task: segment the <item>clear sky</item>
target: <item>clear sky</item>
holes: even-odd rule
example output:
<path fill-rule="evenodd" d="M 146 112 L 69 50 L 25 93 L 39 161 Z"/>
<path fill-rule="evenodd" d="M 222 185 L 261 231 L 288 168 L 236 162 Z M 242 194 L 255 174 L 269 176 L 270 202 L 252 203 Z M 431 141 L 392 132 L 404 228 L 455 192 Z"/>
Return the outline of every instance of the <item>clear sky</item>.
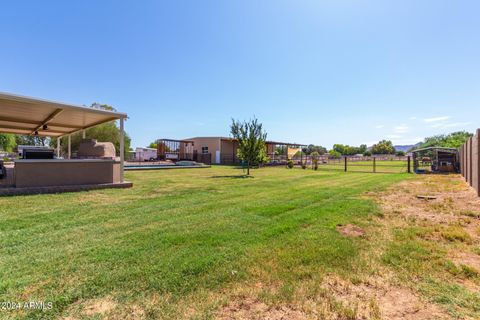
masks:
<path fill-rule="evenodd" d="M 335 143 L 357 145 L 389 138 L 396 144 L 414 143 L 429 135 L 465 129 L 471 131 L 480 126 L 480 1 L 404 0 L 400 1 L 338 0 L 308 0 L 128 1 L 33 1 L 2 1 L 0 15 L 0 91 L 87 105 L 96 102 L 109 104 L 130 115 L 125 127 L 133 140 L 132 146 L 143 146 L 158 138 L 186 138 L 196 136 L 228 135 L 230 118 L 247 119 L 255 115 L 263 123 L 271 140 L 318 144 L 330 147 Z"/>

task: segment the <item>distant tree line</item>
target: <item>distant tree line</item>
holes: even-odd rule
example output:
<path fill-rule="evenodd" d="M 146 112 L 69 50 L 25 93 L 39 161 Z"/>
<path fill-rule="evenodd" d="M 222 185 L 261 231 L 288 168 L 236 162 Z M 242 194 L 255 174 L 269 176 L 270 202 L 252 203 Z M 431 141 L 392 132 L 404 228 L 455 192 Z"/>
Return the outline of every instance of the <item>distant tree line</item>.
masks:
<path fill-rule="evenodd" d="M 327 153 L 328 152 L 326 148 L 322 146 L 316 146 L 312 144 L 311 144 L 306 147 L 302 148 L 302 152 L 307 155 L 310 155 L 315 152 L 319 155 L 323 155 Z"/>
<path fill-rule="evenodd" d="M 338 153 L 345 156 L 350 156 L 359 154 L 363 154 L 367 151 L 367 147 L 368 148 L 366 144 L 363 144 L 358 147 L 340 144 L 334 144 L 332 150 L 333 150 Z"/>
<path fill-rule="evenodd" d="M 439 147 L 456 148 L 460 148 L 473 134 L 466 131 L 460 131 L 447 134 L 437 135 L 425 138 L 424 141 L 414 146 L 412 150 L 416 149 L 420 149 L 430 147 Z"/>

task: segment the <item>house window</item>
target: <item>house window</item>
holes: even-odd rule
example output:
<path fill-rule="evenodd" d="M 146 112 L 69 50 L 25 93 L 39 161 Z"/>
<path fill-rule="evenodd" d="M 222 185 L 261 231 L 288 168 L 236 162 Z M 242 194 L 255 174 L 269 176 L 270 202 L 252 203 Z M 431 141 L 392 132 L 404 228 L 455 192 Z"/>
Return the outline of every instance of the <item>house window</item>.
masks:
<path fill-rule="evenodd" d="M 208 154 L 209 152 L 208 151 L 208 147 L 202 147 L 202 154 Z"/>

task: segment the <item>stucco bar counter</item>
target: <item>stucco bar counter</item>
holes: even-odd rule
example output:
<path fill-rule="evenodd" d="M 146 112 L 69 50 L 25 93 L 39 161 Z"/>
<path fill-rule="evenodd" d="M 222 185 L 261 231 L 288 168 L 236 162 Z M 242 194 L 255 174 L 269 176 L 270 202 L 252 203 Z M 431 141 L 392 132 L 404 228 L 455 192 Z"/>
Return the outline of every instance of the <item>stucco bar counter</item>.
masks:
<path fill-rule="evenodd" d="M 16 188 L 46 187 L 65 186 L 75 186 L 117 184 L 121 183 L 121 168 L 120 161 L 105 159 L 21 159 L 15 161 L 14 168 L 14 182 Z"/>

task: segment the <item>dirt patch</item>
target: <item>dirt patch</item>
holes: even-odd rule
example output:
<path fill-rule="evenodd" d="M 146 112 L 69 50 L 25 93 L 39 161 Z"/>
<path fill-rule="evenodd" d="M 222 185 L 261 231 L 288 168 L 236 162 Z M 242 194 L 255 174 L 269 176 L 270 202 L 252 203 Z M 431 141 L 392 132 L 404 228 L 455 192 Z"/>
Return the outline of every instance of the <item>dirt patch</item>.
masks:
<path fill-rule="evenodd" d="M 103 299 L 97 299 L 86 301 L 84 304 L 83 313 L 88 316 L 92 316 L 98 314 L 103 315 L 111 311 L 115 308 L 117 304 L 110 298 L 105 298 Z"/>
<path fill-rule="evenodd" d="M 284 320 L 288 319 L 297 320 L 309 319 L 303 311 L 292 309 L 294 308 L 284 305 L 276 306 L 272 307 L 256 299 L 251 298 L 247 298 L 239 301 L 233 301 L 220 311 L 217 315 L 216 319 L 234 319 L 239 320 L 248 319 L 252 319 Z"/>
<path fill-rule="evenodd" d="M 354 319 L 440 319 L 445 319 L 442 310 L 436 306 L 423 301 L 409 289 L 390 285 L 386 279 L 374 278 L 367 282 L 353 285 L 338 278 L 330 278 L 322 285 L 338 301 L 355 312 Z"/>
<path fill-rule="evenodd" d="M 341 225 L 337 226 L 337 231 L 343 235 L 345 236 L 354 237 L 360 237 L 365 235 L 365 231 L 361 228 L 360 227 L 353 224 L 348 224 L 346 225 Z"/>
<path fill-rule="evenodd" d="M 390 288 L 379 300 L 379 307 L 381 311 L 382 318 L 387 319 L 440 319 L 445 318 L 439 308 L 433 305 L 424 303 L 415 295 L 410 290 L 403 288 Z"/>
<path fill-rule="evenodd" d="M 478 278 L 477 274 L 480 269 L 480 256 L 472 252 L 480 242 L 480 199 L 474 190 L 468 186 L 459 175 L 451 175 L 445 176 L 431 175 L 429 176 L 419 176 L 396 185 L 385 192 L 367 195 L 378 203 L 382 209 L 383 217 L 377 220 L 382 227 L 385 239 L 393 240 L 393 230 L 401 230 L 407 228 L 415 231 L 414 237 L 421 239 L 424 243 L 431 242 L 441 257 L 445 252 L 450 252 L 444 260 L 440 259 L 437 266 L 431 265 L 441 278 L 450 283 L 462 286 L 469 292 L 478 292 Z M 379 297 L 378 302 L 383 316 L 388 319 L 428 319 L 439 312 L 439 307 L 420 301 L 414 296 L 397 287 L 385 292 L 383 296 Z M 432 195 L 434 199 L 421 199 L 416 196 L 420 195 Z M 449 302 L 463 311 L 470 312 L 459 304 Z M 449 261 L 455 263 L 454 267 L 448 265 Z M 416 284 L 410 284 L 413 289 Z"/>
<path fill-rule="evenodd" d="M 131 320 L 145 319 L 145 313 L 144 309 L 136 305 L 130 305 L 132 306 L 128 306 L 125 311 L 121 313 L 121 317 L 117 317 L 126 320 L 133 319 Z"/>
<path fill-rule="evenodd" d="M 480 205 L 480 199 L 474 190 L 467 185 L 459 175 L 439 176 L 434 175 L 424 177 L 418 180 L 408 180 L 396 185 L 388 191 L 379 195 L 378 193 L 371 193 L 367 195 L 381 205 L 385 214 L 400 218 L 402 220 L 413 220 L 426 222 L 439 225 L 446 225 L 457 224 L 467 226 L 474 231 L 480 224 L 480 219 L 476 218 L 476 214 Z M 416 198 L 420 194 L 434 195 L 435 199 L 427 200 Z"/>
<path fill-rule="evenodd" d="M 455 263 L 460 264 L 466 265 L 474 269 L 480 274 L 480 255 L 474 254 L 476 253 L 464 252 L 456 252 L 453 257 L 452 259 Z"/>

